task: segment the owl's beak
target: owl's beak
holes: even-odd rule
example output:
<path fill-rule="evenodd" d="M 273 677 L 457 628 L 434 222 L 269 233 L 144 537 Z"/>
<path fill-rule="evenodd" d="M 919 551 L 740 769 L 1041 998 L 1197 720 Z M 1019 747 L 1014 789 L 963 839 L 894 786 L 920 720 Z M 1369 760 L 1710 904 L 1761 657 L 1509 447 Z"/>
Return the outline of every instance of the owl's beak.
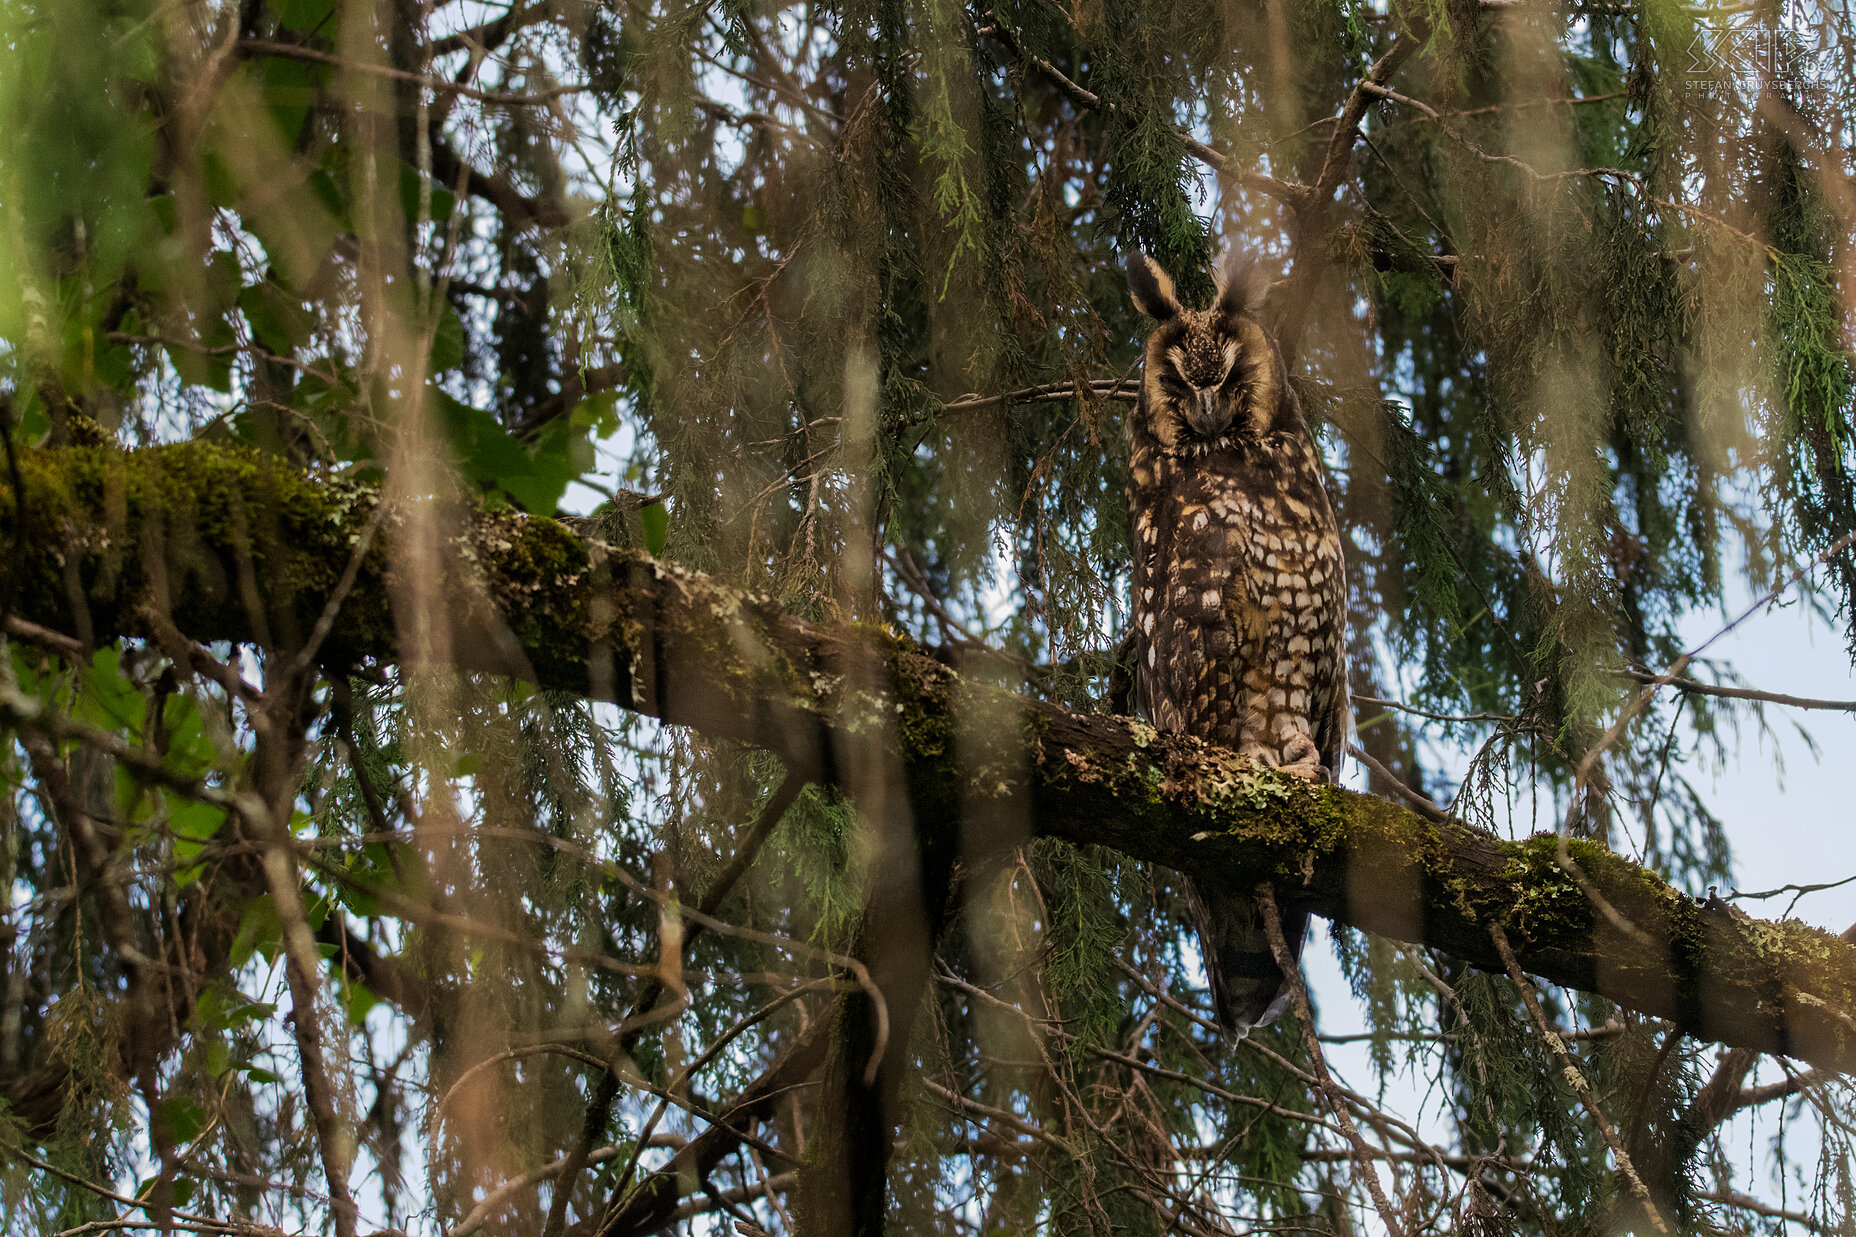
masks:
<path fill-rule="evenodd" d="M 1187 419 L 1195 433 L 1207 439 L 1218 437 L 1227 427 L 1230 421 L 1229 411 L 1219 406 L 1218 389 L 1214 387 L 1195 391 L 1196 401 L 1188 408 Z"/>

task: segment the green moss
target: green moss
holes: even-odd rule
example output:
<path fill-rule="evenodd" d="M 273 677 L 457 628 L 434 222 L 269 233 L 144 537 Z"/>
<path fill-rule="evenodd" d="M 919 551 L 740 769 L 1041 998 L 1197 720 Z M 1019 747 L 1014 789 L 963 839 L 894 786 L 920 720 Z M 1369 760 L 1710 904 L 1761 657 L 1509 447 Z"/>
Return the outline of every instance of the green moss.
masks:
<path fill-rule="evenodd" d="M 260 621 L 306 634 L 346 563 L 348 548 L 372 504 L 353 489 L 312 481 L 255 452 L 198 442 L 131 454 L 100 446 L 20 452 L 23 503 L 6 494 L 5 508 L 21 540 L 21 570 L 13 585 L 21 613 L 67 630 L 87 630 L 99 643 L 120 634 L 142 634 L 150 607 L 163 605 L 189 634 L 202 639 L 239 638 L 232 625 Z M 263 616 L 231 613 L 245 608 L 253 587 L 263 599 Z"/>

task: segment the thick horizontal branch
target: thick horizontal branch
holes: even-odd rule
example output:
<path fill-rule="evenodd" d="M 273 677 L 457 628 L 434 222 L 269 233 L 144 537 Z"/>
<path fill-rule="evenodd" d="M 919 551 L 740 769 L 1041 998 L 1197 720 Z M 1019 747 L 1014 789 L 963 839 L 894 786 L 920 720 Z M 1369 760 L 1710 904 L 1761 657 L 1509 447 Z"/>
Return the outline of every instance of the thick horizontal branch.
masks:
<path fill-rule="evenodd" d="M 1311 785 L 1129 718 L 1078 714 L 964 679 L 918 648 L 879 629 L 809 623 L 706 577 L 581 539 L 556 520 L 459 508 L 442 575 L 460 669 L 512 675 L 772 750 L 805 776 L 832 778 L 877 735 L 898 755 L 920 829 L 976 846 L 1011 843 L 985 822 L 1026 818 L 1037 833 L 1100 846 L 1241 887 L 1271 880 L 1280 900 L 1396 939 L 1427 944 L 1492 972 L 1503 969 L 1489 930 L 1500 925 L 1522 968 L 1555 983 L 1600 994 L 1709 1040 L 1789 1055 L 1832 1070 L 1856 1068 L 1856 947 L 1800 923 L 1754 921 L 1714 900 L 1702 905 L 1601 847 L 1572 842 L 1568 872 L 1551 835 L 1515 843 L 1337 788 Z M 306 478 L 265 457 L 197 443 L 136 453 L 87 448 L 22 453 L 24 513 L 0 490 L 0 536 L 18 540 L 19 573 L 3 582 L 18 617 L 94 643 L 151 633 L 160 613 L 193 639 L 253 642 L 262 631 L 287 651 L 313 629 L 379 501 L 371 488 Z M 387 552 L 402 516 L 390 513 L 320 654 L 330 668 L 398 656 L 390 600 L 400 590 Z M 1597 891 L 1621 920 L 1597 912 L 1583 888 Z"/>

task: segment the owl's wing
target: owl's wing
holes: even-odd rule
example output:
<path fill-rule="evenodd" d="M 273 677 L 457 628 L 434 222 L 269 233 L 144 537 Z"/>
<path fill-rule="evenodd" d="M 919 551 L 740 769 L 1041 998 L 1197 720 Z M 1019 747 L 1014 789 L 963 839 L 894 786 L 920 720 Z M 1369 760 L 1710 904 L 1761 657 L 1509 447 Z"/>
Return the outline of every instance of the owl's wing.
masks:
<path fill-rule="evenodd" d="M 1137 716 L 1153 722 L 1155 717 L 1153 680 L 1146 663 L 1149 645 L 1137 637 L 1135 647 L 1137 662 L 1133 680 L 1134 709 Z"/>
<path fill-rule="evenodd" d="M 1325 638 L 1324 655 L 1317 663 L 1315 680 L 1311 685 L 1312 722 L 1317 746 L 1332 779 L 1338 782 L 1352 727 L 1352 718 L 1346 649 L 1347 623 L 1347 591 L 1345 569 L 1338 531 L 1330 527 L 1327 537 L 1333 547 L 1333 571 L 1324 585 L 1323 595 L 1325 618 L 1320 631 Z"/>
<path fill-rule="evenodd" d="M 1164 584 L 1159 578 L 1157 533 L 1151 508 L 1141 508 L 1131 495 L 1132 583 L 1132 636 L 1135 661 L 1133 676 L 1134 707 L 1138 715 L 1157 725 L 1158 686 L 1153 657 L 1153 642 L 1148 622 L 1155 615 L 1164 596 Z"/>

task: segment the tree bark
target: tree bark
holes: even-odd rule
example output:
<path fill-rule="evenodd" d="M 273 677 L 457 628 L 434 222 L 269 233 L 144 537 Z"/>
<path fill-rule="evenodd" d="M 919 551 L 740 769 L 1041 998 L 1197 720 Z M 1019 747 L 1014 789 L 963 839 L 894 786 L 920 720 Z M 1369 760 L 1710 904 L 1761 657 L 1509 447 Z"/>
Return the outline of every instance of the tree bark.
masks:
<path fill-rule="evenodd" d="M 465 511 L 443 563 L 461 669 L 516 676 L 771 749 L 804 776 L 854 784 L 859 770 L 845 764 L 875 741 L 900 782 L 916 837 L 951 844 L 975 803 L 1017 801 L 1036 832 L 1122 852 L 1245 888 L 1269 879 L 1285 903 L 1394 938 L 1429 945 L 1492 972 L 1503 969 L 1488 930 L 1499 924 L 1527 972 L 1670 1021 L 1695 1036 L 1843 1070 L 1856 1067 L 1856 947 L 1803 924 L 1754 921 L 1714 900 L 1702 904 L 1600 846 L 1546 835 L 1512 843 L 1450 822 L 1432 822 L 1387 801 L 1287 778 L 1208 745 L 1121 717 L 1079 714 L 962 678 L 920 648 L 883 630 L 812 623 L 709 578 L 582 538 L 567 522 L 507 512 Z M 259 633 L 313 630 L 378 502 L 370 487 L 308 478 L 258 454 L 195 443 L 130 453 L 81 447 L 21 452 L 24 502 L 0 490 L 0 536 L 17 540 L 5 582 L 16 616 L 95 643 L 152 633 L 160 615 L 194 640 L 254 641 Z M 397 655 L 384 537 L 376 537 L 320 653 L 330 671 Z"/>

